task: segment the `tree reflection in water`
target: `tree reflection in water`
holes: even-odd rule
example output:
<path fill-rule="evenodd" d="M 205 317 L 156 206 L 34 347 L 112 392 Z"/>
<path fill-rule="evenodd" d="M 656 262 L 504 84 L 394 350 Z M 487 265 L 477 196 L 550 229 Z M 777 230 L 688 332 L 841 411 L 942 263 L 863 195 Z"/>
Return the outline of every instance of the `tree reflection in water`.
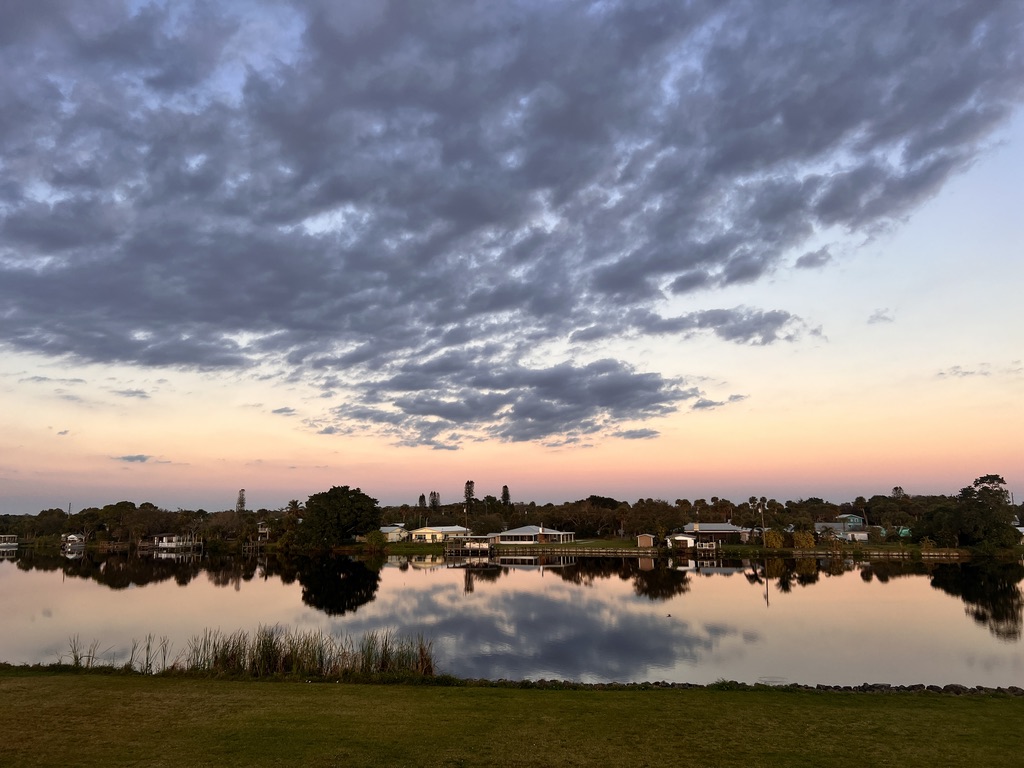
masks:
<path fill-rule="evenodd" d="M 1003 640 L 1014 641 L 1021 638 L 1024 613 L 1024 601 L 1019 584 L 1024 578 L 1024 566 L 1017 562 L 1003 562 L 988 560 L 980 560 L 970 563 L 937 565 L 932 573 L 931 586 L 963 600 L 965 604 L 965 613 L 981 624 L 987 626 L 993 635 Z"/>
<path fill-rule="evenodd" d="M 210 555 L 163 559 L 124 553 L 102 554 L 89 551 L 73 560 L 59 554 L 28 549 L 19 551 L 15 566 L 20 570 L 61 571 L 66 578 L 89 579 L 116 591 L 171 580 L 184 587 L 204 572 L 212 585 L 237 589 L 254 578 L 279 578 L 284 584 L 301 583 L 304 603 L 333 617 L 353 611 L 376 598 L 383 561 L 366 562 L 348 557 L 302 557 Z M 755 561 L 719 561 L 707 574 L 723 568 L 744 574 L 750 585 L 772 584 L 781 593 L 815 585 L 822 576 L 839 576 L 856 569 L 863 581 L 884 584 L 895 578 L 928 576 L 932 587 L 965 602 L 965 613 L 1001 640 L 1016 641 L 1024 635 L 1024 596 L 1019 585 L 1024 579 L 1024 564 L 987 559 L 964 563 L 923 563 L 903 559 L 856 564 L 839 558 L 803 559 L 770 558 L 762 563 Z M 570 563 L 547 567 L 547 572 L 571 584 L 592 588 L 609 579 L 631 581 L 636 595 L 660 602 L 691 591 L 693 574 L 706 575 L 703 569 L 678 570 L 634 557 L 580 558 Z M 511 572 L 508 566 L 493 566 L 464 572 L 464 592 L 471 593 L 480 586 L 496 582 Z"/>
<path fill-rule="evenodd" d="M 355 610 L 375 598 L 380 580 L 380 573 L 363 562 L 347 557 L 326 557 L 308 558 L 296 558 L 297 578 L 302 587 L 302 599 L 304 603 L 329 615 L 336 616 Z"/>

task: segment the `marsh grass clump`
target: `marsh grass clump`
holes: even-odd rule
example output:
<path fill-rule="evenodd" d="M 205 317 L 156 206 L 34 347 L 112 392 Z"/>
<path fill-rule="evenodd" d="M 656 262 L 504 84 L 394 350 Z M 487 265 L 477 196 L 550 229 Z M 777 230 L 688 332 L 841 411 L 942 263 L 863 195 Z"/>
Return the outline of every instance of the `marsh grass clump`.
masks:
<path fill-rule="evenodd" d="M 418 677 L 432 677 L 435 669 L 431 644 L 421 636 L 413 639 L 399 638 L 390 630 L 365 633 L 357 643 L 350 637 L 337 637 L 318 631 L 299 632 L 275 626 L 262 626 L 252 635 L 239 631 L 228 635 L 209 630 L 191 640 L 180 664 L 172 665 L 172 671 L 251 678 L 292 677 L 334 679 L 368 679 Z"/>
<path fill-rule="evenodd" d="M 172 658 L 170 640 L 147 635 L 143 641 L 133 640 L 125 664 L 116 668 L 112 657 L 108 664 L 101 663 L 97 640 L 85 647 L 77 635 L 69 638 L 69 654 L 60 657 L 58 663 L 81 669 L 101 668 L 146 674 L 176 674 L 257 679 L 278 678 L 329 679 L 351 681 L 417 680 L 435 677 L 435 665 L 431 643 L 420 635 L 415 638 L 399 638 L 390 630 L 368 632 L 357 641 L 348 636 L 337 637 L 318 630 L 305 632 L 263 625 L 251 634 L 241 630 L 230 633 L 208 629 L 190 639 L 185 649 Z"/>
<path fill-rule="evenodd" d="M 78 634 L 69 637 L 69 651 L 67 657 L 61 656 L 58 663 L 64 663 L 66 658 L 72 667 L 80 669 L 90 669 L 97 665 L 100 661 L 99 646 L 98 640 L 94 640 L 90 645 L 84 646 Z"/>

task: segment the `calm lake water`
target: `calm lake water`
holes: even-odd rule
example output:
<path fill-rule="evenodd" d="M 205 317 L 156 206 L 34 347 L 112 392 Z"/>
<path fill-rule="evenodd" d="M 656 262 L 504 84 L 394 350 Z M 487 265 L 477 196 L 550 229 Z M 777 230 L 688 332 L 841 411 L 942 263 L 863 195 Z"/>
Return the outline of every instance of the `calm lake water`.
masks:
<path fill-rule="evenodd" d="M 96 641 L 104 659 L 125 662 L 133 640 L 168 637 L 173 656 L 207 628 L 229 632 L 269 625 L 355 636 L 383 628 L 431 639 L 441 671 L 469 678 L 564 679 L 588 682 L 658 681 L 708 683 L 721 679 L 755 682 L 853 685 L 868 682 L 1024 686 L 1022 627 L 1024 566 L 1018 563 L 929 564 L 786 561 L 673 562 L 668 568 L 634 557 L 516 563 L 475 569 L 458 568 L 437 558 L 394 558 L 372 564 L 347 558 L 301 559 L 213 557 L 180 561 L 121 555 L 88 555 L 78 560 L 22 550 L 0 562 L 0 660 L 16 663 L 52 662 L 68 655 L 71 636 L 86 646 Z"/>

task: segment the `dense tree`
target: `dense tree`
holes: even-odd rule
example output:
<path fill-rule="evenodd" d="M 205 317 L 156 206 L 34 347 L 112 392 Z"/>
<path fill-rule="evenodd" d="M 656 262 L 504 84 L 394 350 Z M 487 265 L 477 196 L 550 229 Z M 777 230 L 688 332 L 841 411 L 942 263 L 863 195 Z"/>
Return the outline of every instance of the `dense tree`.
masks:
<path fill-rule="evenodd" d="M 433 511 L 439 511 L 441 505 L 440 496 L 439 492 L 435 491 L 431 491 L 429 495 L 429 508 Z"/>
<path fill-rule="evenodd" d="M 1010 547 L 1019 542 L 1019 535 L 1012 525 L 1013 511 L 1003 478 L 997 475 L 986 475 L 976 479 L 971 485 L 962 489 L 957 496 L 930 509 L 914 527 L 914 537 L 919 540 L 928 538 L 942 546 L 959 547 Z"/>
<path fill-rule="evenodd" d="M 465 484 L 464 492 L 465 508 L 466 512 L 470 513 L 472 510 L 475 493 L 475 482 L 471 480 L 467 480 Z"/>
<path fill-rule="evenodd" d="M 33 522 L 29 527 L 29 533 L 39 536 L 48 536 L 57 535 L 63 532 L 68 520 L 68 515 L 63 509 L 53 508 L 38 513 Z"/>
<path fill-rule="evenodd" d="M 240 489 L 237 498 L 236 502 L 235 511 L 240 514 L 244 513 L 246 510 L 246 500 L 245 489 Z"/>
<path fill-rule="evenodd" d="M 507 485 L 503 485 L 501 493 L 501 502 L 504 507 L 508 507 L 511 506 L 511 501 L 509 489 Z"/>
<path fill-rule="evenodd" d="M 421 509 L 425 509 L 427 506 L 427 502 L 425 494 L 420 494 L 417 506 Z"/>
<path fill-rule="evenodd" d="M 297 530 L 297 544 L 312 549 L 327 549 L 351 541 L 357 536 L 379 528 L 381 524 L 381 511 L 376 499 L 370 497 L 358 488 L 352 489 L 348 486 L 336 486 L 327 491 L 311 495 L 306 502 L 303 523 Z"/>

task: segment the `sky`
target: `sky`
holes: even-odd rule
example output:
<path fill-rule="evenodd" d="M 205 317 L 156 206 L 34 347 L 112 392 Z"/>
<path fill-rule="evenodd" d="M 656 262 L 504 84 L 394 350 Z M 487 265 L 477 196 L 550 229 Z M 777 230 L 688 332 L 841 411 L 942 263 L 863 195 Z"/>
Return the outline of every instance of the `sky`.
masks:
<path fill-rule="evenodd" d="M 558 502 L 598 494 L 620 498 L 822 498 L 839 502 L 903 487 L 909 494 L 953 493 L 983 474 L 1002 474 L 1018 502 L 1024 499 L 1024 206 L 1024 3 L 932 0 L 817 3 L 754 0 L 458 3 L 425 1 L 145 2 L 42 0 L 0 5 L 0 514 L 147 500 L 166 508 L 230 509 L 244 487 L 250 508 L 275 508 L 337 485 L 358 486 L 384 504 L 414 503 L 422 492 L 456 502 L 471 478 L 480 497 L 508 485 L 514 501 Z"/>

